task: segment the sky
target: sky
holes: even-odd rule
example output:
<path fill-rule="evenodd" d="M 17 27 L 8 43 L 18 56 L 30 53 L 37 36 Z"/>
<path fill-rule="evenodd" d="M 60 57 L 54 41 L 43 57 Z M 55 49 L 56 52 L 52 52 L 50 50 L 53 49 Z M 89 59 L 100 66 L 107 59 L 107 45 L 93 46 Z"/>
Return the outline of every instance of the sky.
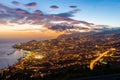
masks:
<path fill-rule="evenodd" d="M 28 11 L 40 10 L 44 12 L 49 14 L 54 13 L 58 13 L 65 12 L 71 10 L 68 6 L 73 5 L 74 7 L 74 5 L 81 10 L 79 14 L 78 12 L 73 18 L 74 19 L 86 21 L 93 23 L 99 24 L 103 24 L 115 26 L 120 26 L 120 19 L 119 21 L 120 17 L 119 15 L 120 13 L 120 0 L 14 0 L 16 1 L 17 1 L 23 4 L 27 4 L 32 2 L 36 2 L 38 5 L 34 8 L 30 10 L 25 8 L 22 6 L 16 6 L 11 4 L 11 3 L 13 0 L 0 0 L 0 4 L 1 3 L 12 8 L 19 7 L 19 8 L 26 9 Z M 59 6 L 59 9 L 56 10 L 52 10 L 52 9 L 48 7 L 52 5 L 56 5 Z"/>
<path fill-rule="evenodd" d="M 50 28 L 49 26 L 54 23 L 61 23 L 65 22 L 77 25 L 80 25 L 78 24 L 74 24 L 77 22 L 82 23 L 78 21 L 83 21 L 84 24 L 91 27 L 89 23 L 91 23 L 97 25 L 108 25 L 111 27 L 120 27 L 120 15 L 119 17 L 120 11 L 120 0 L 0 0 L 0 5 L 3 5 L 1 6 L 0 7 L 0 27 L 0 31 L 3 32 L 25 31 L 26 32 L 32 31 L 33 32 L 38 32 L 40 31 L 45 32 L 43 31 L 47 32 L 54 31 L 48 28 Z M 48 23 L 49 21 L 49 25 Z"/>

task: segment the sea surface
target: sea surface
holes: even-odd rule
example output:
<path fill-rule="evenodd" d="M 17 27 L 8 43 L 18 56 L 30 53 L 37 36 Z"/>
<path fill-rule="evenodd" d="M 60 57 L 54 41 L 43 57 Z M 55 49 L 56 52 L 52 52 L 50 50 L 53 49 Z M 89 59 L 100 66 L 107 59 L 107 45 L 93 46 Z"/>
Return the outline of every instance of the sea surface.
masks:
<path fill-rule="evenodd" d="M 0 69 L 2 69 L 2 68 L 10 66 L 14 64 L 18 61 L 18 59 L 24 56 L 24 52 L 19 51 L 21 50 L 17 50 L 13 48 L 12 49 L 12 45 L 13 45 L 17 42 L 8 42 L 4 41 L 3 43 L 3 40 L 0 44 Z"/>

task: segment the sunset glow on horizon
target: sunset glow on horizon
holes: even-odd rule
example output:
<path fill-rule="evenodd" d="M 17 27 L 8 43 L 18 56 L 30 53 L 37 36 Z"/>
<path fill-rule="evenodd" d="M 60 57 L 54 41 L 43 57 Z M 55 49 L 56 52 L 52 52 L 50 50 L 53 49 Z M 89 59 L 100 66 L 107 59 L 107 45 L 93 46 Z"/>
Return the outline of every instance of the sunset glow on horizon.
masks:
<path fill-rule="evenodd" d="M 37 0 L 33 1 L 33 0 L 28 1 L 22 0 L 21 1 L 17 0 L 3 0 L 5 1 L 0 1 L 0 37 L 7 37 L 9 36 L 14 37 L 18 36 L 21 37 L 28 37 L 37 36 L 56 37 L 67 32 L 84 32 L 93 31 L 97 29 L 112 28 L 116 27 L 120 27 L 119 20 L 118 20 L 120 16 L 119 17 L 120 11 L 116 9 L 119 9 L 120 5 L 119 6 L 120 1 L 118 0 L 109 0 L 111 1 L 105 0 L 71 0 L 67 1 L 63 0 L 50 0 L 52 1 L 46 0 Z"/>

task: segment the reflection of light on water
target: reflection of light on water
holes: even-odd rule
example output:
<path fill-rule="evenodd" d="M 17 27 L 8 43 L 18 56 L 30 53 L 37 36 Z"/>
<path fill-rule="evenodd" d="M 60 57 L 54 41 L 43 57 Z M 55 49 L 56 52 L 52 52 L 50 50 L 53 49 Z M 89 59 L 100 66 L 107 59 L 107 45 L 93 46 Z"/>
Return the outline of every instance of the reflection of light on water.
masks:
<path fill-rule="evenodd" d="M 36 55 L 35 58 L 37 59 L 41 59 L 45 56 L 41 55 Z"/>
<path fill-rule="evenodd" d="M 3 56 L 0 56 L 0 69 L 4 68 L 5 67 L 10 66 L 16 63 L 16 61 L 17 63 L 19 58 L 20 60 L 20 58 L 25 56 L 25 51 L 23 50 L 17 50 L 13 51 L 10 53 Z"/>

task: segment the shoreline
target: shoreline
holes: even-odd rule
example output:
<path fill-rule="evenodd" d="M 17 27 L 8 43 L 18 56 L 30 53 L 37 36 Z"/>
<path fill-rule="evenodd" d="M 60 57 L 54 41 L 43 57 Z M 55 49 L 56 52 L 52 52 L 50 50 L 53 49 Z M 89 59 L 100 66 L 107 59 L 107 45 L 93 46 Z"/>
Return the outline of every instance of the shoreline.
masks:
<path fill-rule="evenodd" d="M 26 55 L 27 53 L 27 51 L 26 50 L 19 49 L 15 49 L 14 51 L 6 55 L 8 56 L 12 55 L 17 51 L 19 51 L 21 52 L 18 54 L 24 54 L 16 60 L 18 61 L 9 66 L 9 63 L 8 66 L 1 68 L 0 71 L 8 68 L 13 66 L 17 64 L 24 58 L 28 55 Z M 22 53 L 20 50 L 24 51 Z"/>

